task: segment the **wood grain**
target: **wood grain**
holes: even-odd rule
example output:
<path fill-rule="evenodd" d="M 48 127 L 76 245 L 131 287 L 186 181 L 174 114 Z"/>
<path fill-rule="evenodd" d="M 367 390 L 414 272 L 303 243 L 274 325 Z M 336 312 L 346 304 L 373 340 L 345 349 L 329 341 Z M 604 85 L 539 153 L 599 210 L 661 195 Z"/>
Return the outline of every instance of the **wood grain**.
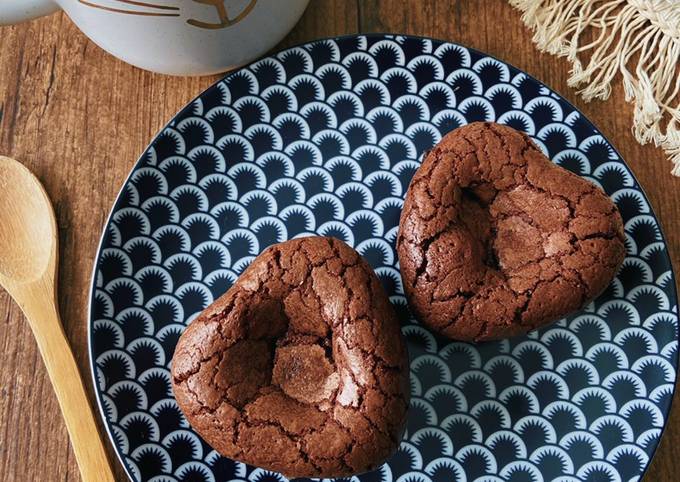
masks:
<path fill-rule="evenodd" d="M 181 107 L 217 78 L 174 78 L 144 72 L 112 58 L 86 39 L 62 13 L 51 17 L 13 27 L 0 28 L 0 153 L 22 160 L 43 181 L 57 211 L 61 245 L 60 302 L 65 328 L 84 376 L 89 379 L 89 362 L 87 352 L 87 301 L 92 265 L 102 226 L 126 174 L 151 138 Z M 313 0 L 304 17 L 283 43 L 282 47 L 321 37 L 359 32 L 395 32 L 425 35 L 453 41 L 490 53 L 517 66 L 545 82 L 582 110 L 602 131 L 625 158 L 644 187 L 664 228 L 674 266 L 680 267 L 680 179 L 669 176 L 671 166 L 658 148 L 637 145 L 630 132 L 632 107 L 624 102 L 622 90 L 617 87 L 608 101 L 585 104 L 566 83 L 568 67 L 565 61 L 536 51 L 517 13 L 501 0 L 458 1 L 452 0 Z M 3 291 L 0 295 L 0 475 L 1 481 L 76 480 L 80 479 L 55 397 L 28 327 L 18 309 Z M 674 481 L 680 473 L 680 409 L 676 403 L 663 440 L 645 481 Z M 121 467 L 116 467 L 118 478 L 125 481 Z"/>

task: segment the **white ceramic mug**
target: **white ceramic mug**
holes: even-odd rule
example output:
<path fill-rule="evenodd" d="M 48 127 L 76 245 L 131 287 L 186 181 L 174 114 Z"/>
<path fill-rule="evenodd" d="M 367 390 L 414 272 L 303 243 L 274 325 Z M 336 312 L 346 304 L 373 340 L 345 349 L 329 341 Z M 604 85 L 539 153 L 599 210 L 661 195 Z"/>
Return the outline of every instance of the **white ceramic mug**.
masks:
<path fill-rule="evenodd" d="M 200 75 L 217 73 L 236 67 L 260 56 L 282 39 L 292 28 L 305 10 L 309 0 L 0 0 L 0 25 L 17 23 L 63 9 L 79 28 L 94 42 L 113 55 L 133 65 L 156 72 L 177 75 Z"/>

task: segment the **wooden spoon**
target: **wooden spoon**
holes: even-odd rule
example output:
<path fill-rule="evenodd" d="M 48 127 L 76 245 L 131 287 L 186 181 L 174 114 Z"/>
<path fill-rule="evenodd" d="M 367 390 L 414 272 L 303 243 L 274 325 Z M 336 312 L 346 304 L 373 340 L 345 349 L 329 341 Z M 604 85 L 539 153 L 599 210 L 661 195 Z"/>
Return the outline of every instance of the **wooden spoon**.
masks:
<path fill-rule="evenodd" d="M 60 321 L 56 295 L 56 280 L 58 249 L 57 227 L 51 203 L 42 185 L 28 169 L 15 160 L 0 156 L 0 283 L 21 308 L 29 322 L 59 402 L 83 480 L 87 482 L 111 482 L 115 480 L 100 437 L 81 377 Z"/>

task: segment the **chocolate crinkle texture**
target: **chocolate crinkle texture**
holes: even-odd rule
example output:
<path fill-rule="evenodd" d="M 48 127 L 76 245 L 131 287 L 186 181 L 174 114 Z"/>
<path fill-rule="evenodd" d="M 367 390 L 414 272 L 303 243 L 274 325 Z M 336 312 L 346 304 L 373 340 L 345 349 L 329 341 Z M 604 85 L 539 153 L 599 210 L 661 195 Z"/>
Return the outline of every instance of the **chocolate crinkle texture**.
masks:
<path fill-rule="evenodd" d="M 405 291 L 412 311 L 425 325 L 454 340 L 481 341 L 511 337 L 544 325 L 584 306 L 603 291 L 613 279 L 625 256 L 623 224 L 617 208 L 600 188 L 551 162 L 526 135 L 509 127 L 491 123 L 473 123 L 450 132 L 429 152 L 411 182 L 401 216 L 397 247 Z"/>
<path fill-rule="evenodd" d="M 288 241 L 271 247 L 258 256 L 228 291 L 189 325 L 179 340 L 172 363 L 173 389 L 178 403 L 192 427 L 220 453 L 230 458 L 295 477 L 338 477 L 365 472 L 377 467 L 397 449 L 405 424 L 409 395 L 407 351 L 397 317 L 381 284 L 369 265 L 356 251 L 335 238 L 311 237 Z"/>

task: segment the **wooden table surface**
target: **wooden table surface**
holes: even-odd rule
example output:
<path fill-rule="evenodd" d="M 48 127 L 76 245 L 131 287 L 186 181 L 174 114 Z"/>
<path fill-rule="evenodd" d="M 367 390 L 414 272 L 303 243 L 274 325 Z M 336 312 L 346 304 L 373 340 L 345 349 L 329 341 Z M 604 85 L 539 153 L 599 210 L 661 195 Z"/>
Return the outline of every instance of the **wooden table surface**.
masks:
<path fill-rule="evenodd" d="M 116 60 L 87 40 L 64 14 L 58 15 L 13 27 L 0 28 L 0 153 L 21 160 L 40 177 L 53 201 L 60 230 L 60 300 L 65 329 L 92 395 L 87 349 L 87 303 L 93 259 L 103 225 L 122 182 L 147 143 L 180 108 L 218 78 L 175 78 L 145 72 Z M 644 187 L 663 226 L 675 269 L 680 268 L 680 179 L 669 175 L 671 166 L 658 148 L 637 145 L 630 132 L 632 107 L 624 102 L 622 89 L 617 87 L 608 101 L 585 104 L 567 85 L 568 67 L 566 61 L 536 51 L 518 13 L 503 0 L 464 1 L 460 0 L 313 0 L 301 21 L 281 45 L 286 46 L 317 38 L 359 32 L 393 32 L 424 35 L 461 43 L 504 59 L 545 82 L 582 110 L 617 148 Z M 0 481 L 26 481 L 79 480 L 79 474 L 52 388 L 28 327 L 16 305 L 0 289 Z M 645 481 L 671 481 L 680 478 L 680 404 L 676 403 L 660 448 Z M 111 452 L 119 479 L 125 480 L 124 472 Z"/>

